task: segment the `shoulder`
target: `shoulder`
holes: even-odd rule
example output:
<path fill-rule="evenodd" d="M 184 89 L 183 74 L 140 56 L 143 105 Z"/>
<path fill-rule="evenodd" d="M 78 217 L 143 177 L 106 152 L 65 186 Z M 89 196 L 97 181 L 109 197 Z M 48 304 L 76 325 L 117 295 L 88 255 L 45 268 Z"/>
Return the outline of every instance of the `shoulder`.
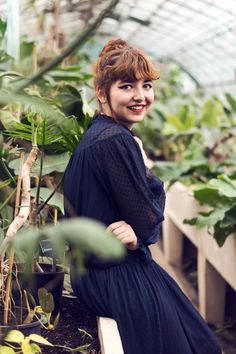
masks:
<path fill-rule="evenodd" d="M 102 115 L 97 115 L 91 122 L 88 129 L 83 138 L 80 144 L 80 147 L 91 147 L 98 144 L 100 145 L 107 144 L 112 141 L 117 140 L 117 141 L 122 140 L 133 141 L 133 133 L 128 129 L 112 120 L 110 117 Z"/>
<path fill-rule="evenodd" d="M 99 115 L 93 119 L 89 125 L 89 127 L 75 151 L 75 155 L 90 155 L 90 153 L 95 152 L 103 155 L 105 150 L 107 155 L 113 151 L 118 150 L 124 153 L 132 152 L 138 154 L 140 150 L 137 143 L 134 138 L 133 132 L 126 128 L 114 122 L 110 117 Z"/>
<path fill-rule="evenodd" d="M 91 132 L 95 132 L 96 135 L 97 133 L 97 140 L 101 141 L 102 140 L 106 140 L 113 137 L 121 135 L 128 136 L 132 137 L 133 133 L 131 131 L 120 124 L 116 122 L 110 117 L 103 115 L 99 115 L 94 118 L 94 119 L 91 124 Z"/>

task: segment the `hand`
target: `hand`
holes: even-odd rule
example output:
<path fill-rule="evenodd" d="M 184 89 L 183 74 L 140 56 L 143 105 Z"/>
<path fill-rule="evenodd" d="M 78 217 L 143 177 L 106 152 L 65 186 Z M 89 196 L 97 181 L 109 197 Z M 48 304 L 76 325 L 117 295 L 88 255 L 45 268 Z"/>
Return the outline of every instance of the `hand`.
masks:
<path fill-rule="evenodd" d="M 141 140 L 142 139 L 137 138 L 139 137 L 134 136 L 135 141 L 137 142 L 140 148 L 144 162 L 144 163 L 150 170 L 153 166 L 153 161 L 148 158 L 146 154 L 146 153 L 143 148 L 143 144 Z"/>
<path fill-rule="evenodd" d="M 114 234 L 129 250 L 133 250 L 137 249 L 138 245 L 138 241 L 135 233 L 131 226 L 124 221 L 122 220 L 117 222 L 116 222 L 109 225 L 106 230 Z"/>

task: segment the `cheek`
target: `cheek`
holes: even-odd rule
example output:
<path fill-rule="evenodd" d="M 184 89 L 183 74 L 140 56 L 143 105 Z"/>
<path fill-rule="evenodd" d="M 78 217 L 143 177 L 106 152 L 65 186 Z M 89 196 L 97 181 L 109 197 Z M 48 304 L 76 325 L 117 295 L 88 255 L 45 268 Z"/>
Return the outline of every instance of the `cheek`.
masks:
<path fill-rule="evenodd" d="M 153 91 L 149 93 L 148 97 L 147 97 L 150 104 L 152 104 L 154 101 L 154 92 Z"/>

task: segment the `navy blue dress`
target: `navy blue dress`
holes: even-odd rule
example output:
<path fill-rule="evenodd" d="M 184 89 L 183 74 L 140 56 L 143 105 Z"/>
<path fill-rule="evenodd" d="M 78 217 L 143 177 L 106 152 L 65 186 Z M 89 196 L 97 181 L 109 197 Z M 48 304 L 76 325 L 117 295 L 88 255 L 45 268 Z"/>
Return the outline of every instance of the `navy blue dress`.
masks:
<path fill-rule="evenodd" d="M 134 251 L 128 251 L 125 260 L 105 263 L 90 255 L 87 260 L 88 271 L 81 277 L 72 268 L 71 275 L 72 287 L 80 300 L 98 316 L 112 317 L 116 320 L 119 330 L 125 354 L 221 354 L 221 350 L 212 332 L 173 279 L 156 263 L 152 259 L 148 246 L 158 241 L 160 225 L 163 219 L 163 213 L 165 201 L 165 195 L 162 182 L 151 174 L 144 164 L 140 149 L 130 130 L 112 121 L 110 117 L 98 115 L 92 121 L 81 142 L 72 156 L 66 170 L 64 181 L 64 192 L 66 203 L 66 217 L 75 214 L 96 219 L 107 225 L 120 220 L 124 220 L 131 225 L 137 235 L 139 248 Z"/>

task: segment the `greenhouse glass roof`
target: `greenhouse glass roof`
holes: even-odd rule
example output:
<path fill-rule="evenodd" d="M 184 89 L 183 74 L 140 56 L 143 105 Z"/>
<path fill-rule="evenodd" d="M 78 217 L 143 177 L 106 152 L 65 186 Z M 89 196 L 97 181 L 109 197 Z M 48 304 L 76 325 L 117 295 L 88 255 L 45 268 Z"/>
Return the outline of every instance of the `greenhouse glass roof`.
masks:
<path fill-rule="evenodd" d="M 142 48 L 160 63 L 173 62 L 178 63 L 192 78 L 199 87 L 215 93 L 229 91 L 236 94 L 236 11 L 236 0 L 193 0 L 189 1 L 183 0 L 120 0 L 110 16 L 104 19 L 95 36 L 97 45 L 92 49 L 95 55 L 107 39 L 111 37 L 120 37 L 127 40 L 132 44 Z M 32 37 L 36 37 L 36 22 L 39 14 L 49 14 L 53 4 L 59 4 L 60 16 L 59 25 L 66 35 L 66 41 L 71 38 L 70 33 L 75 35 L 105 7 L 109 4 L 111 0 L 56 0 L 52 1 L 44 0 L 0 0 L 0 13 L 5 13 L 7 1 L 19 1 L 21 16 L 21 33 L 25 33 Z M 47 39 L 48 29 L 44 26 L 42 38 Z"/>
<path fill-rule="evenodd" d="M 121 0 L 114 11 L 114 15 L 105 19 L 98 31 L 102 42 L 104 42 L 104 37 L 117 36 L 128 40 L 130 43 L 143 48 L 152 56 L 160 62 L 173 61 L 177 63 L 193 78 L 197 85 L 206 88 L 231 89 L 235 90 L 236 62 L 236 0 L 194 0 L 190 1 L 180 0 Z"/>

